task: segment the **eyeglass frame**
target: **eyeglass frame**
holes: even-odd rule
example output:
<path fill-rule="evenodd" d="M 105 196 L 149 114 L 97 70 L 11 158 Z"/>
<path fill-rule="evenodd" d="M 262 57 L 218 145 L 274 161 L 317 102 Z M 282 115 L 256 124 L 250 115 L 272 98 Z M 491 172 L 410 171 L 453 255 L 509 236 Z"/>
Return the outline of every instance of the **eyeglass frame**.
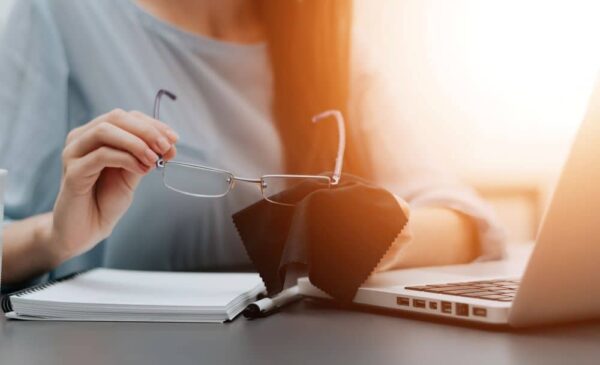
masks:
<path fill-rule="evenodd" d="M 263 175 L 259 178 L 249 178 L 234 175 L 231 171 L 216 168 L 192 163 L 176 161 L 165 161 L 161 154 L 156 162 L 156 168 L 162 170 L 163 181 L 163 185 L 169 189 L 184 195 L 201 198 L 218 198 L 226 196 L 234 187 L 236 181 L 259 184 L 262 196 L 266 200 L 271 203 L 280 205 L 293 206 L 293 204 L 279 202 L 269 199 L 265 193 L 266 186 L 265 179 L 276 178 L 287 178 L 328 180 L 328 188 L 339 184 L 341 178 L 344 156 L 346 142 L 345 129 L 345 123 L 342 113 L 338 110 L 332 109 L 320 113 L 312 117 L 312 122 L 316 123 L 327 118 L 332 117 L 336 118 L 338 133 L 338 145 L 334 171 L 331 177 L 323 175 L 272 174 Z M 171 164 L 188 168 L 215 172 L 228 175 L 227 183 L 228 187 L 224 193 L 217 195 L 212 195 L 196 194 L 177 189 L 166 184 L 166 164 Z M 160 89 L 155 96 L 153 115 L 153 119 L 160 120 L 160 107 L 162 95 L 165 95 L 173 101 L 177 101 L 177 96 L 173 93 L 165 89 Z"/>

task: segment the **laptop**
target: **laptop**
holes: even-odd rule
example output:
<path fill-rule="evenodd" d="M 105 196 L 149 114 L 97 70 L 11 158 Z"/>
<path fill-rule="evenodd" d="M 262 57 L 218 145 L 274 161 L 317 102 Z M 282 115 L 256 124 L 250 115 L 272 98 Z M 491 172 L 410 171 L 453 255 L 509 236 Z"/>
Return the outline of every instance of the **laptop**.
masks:
<path fill-rule="evenodd" d="M 376 274 L 358 290 L 353 302 L 357 304 L 473 322 L 519 327 L 600 318 L 600 84 L 596 84 L 586 115 L 580 127 L 544 217 L 532 252 L 513 252 L 507 260 L 462 265 L 401 270 Z M 298 285 L 301 293 L 307 296 L 328 297 L 325 293 L 310 284 L 306 278 L 300 278 Z"/>

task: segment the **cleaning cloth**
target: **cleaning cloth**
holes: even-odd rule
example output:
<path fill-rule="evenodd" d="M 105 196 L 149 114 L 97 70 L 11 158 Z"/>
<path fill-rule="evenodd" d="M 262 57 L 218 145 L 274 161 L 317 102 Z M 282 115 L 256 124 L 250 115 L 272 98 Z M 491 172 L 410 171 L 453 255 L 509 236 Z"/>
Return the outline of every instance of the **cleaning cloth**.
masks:
<path fill-rule="evenodd" d="M 307 180 L 278 194 L 275 200 L 280 201 L 295 202 L 294 206 L 278 205 L 266 200 L 262 200 L 234 214 L 233 219 L 249 256 L 265 284 L 269 295 L 274 295 L 283 289 L 286 272 L 292 265 L 305 269 L 312 284 L 342 302 L 351 301 L 360 285 L 368 278 L 406 224 L 408 219 L 393 194 L 356 176 L 344 174 L 338 184 L 329 187 Z"/>

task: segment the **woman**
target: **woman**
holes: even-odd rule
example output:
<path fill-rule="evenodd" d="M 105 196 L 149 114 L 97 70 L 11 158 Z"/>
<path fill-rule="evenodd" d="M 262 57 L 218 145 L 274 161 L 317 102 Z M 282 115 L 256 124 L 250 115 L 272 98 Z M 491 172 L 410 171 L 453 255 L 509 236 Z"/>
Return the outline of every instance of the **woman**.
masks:
<path fill-rule="evenodd" d="M 410 223 L 377 269 L 467 262 L 476 258 L 491 259 L 501 255 L 501 234 L 488 211 L 472 192 L 435 168 L 426 158 L 421 145 L 409 131 L 409 121 L 399 119 L 380 76 L 369 67 L 364 51 L 351 36 L 351 1 L 296 0 L 109 0 L 105 1 L 25 0 L 17 1 L 0 50 L 0 111 L 0 166 L 10 170 L 5 212 L 3 281 L 10 284 L 25 283 L 43 274 L 60 275 L 94 266 L 160 270 L 237 270 L 251 267 L 231 220 L 231 214 L 261 198 L 253 186 L 240 186 L 222 199 L 196 199 L 165 190 L 153 164 L 160 155 L 231 170 L 242 176 L 259 176 L 264 173 L 314 173 L 332 169 L 336 145 L 335 127 L 310 125 L 310 116 L 327 109 L 340 109 L 347 118 L 348 142 L 344 171 L 363 176 L 394 192 L 403 206 L 410 208 Z M 161 122 L 148 116 L 155 93 L 161 87 L 177 93 L 177 102 L 163 105 Z"/>

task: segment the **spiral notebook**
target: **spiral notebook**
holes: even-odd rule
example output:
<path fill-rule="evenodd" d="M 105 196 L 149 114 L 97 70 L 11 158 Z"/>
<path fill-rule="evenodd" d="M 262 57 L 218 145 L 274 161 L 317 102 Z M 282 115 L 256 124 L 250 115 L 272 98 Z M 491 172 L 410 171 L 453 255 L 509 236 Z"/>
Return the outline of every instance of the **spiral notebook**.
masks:
<path fill-rule="evenodd" d="M 2 307 L 8 318 L 30 320 L 89 321 L 132 321 L 155 322 L 224 322 L 233 319 L 264 290 L 264 285 L 258 274 L 242 273 L 206 273 L 138 271 L 98 268 L 5 296 L 2 300 Z"/>

